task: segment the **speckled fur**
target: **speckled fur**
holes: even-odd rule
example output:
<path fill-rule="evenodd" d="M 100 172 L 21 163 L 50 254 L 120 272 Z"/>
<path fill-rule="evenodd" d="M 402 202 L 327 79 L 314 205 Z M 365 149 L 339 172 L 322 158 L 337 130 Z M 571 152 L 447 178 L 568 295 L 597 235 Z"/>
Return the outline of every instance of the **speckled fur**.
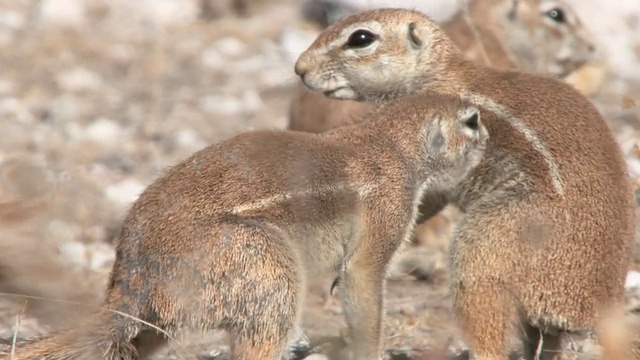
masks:
<path fill-rule="evenodd" d="M 300 316 L 307 278 L 326 268 L 340 269 L 339 289 L 349 330 L 353 359 L 364 360 L 380 358 L 382 349 L 381 333 L 383 314 L 384 273 L 392 253 L 413 229 L 420 197 L 426 192 L 451 190 L 481 161 L 488 134 L 481 121 L 475 131 L 464 123 L 477 110 L 456 97 L 417 96 L 387 104 L 367 122 L 319 135 L 287 131 L 262 131 L 245 133 L 202 150 L 166 172 L 143 192 L 126 217 L 116 250 L 116 259 L 108 285 L 105 307 L 142 319 L 176 336 L 182 329 L 225 329 L 231 334 L 233 360 L 265 359 L 280 360 Z M 133 360 L 144 342 L 156 345 L 163 341 L 150 341 L 154 331 L 135 320 L 104 311 L 86 324 L 19 347 L 15 360 L 34 359 L 59 360 L 90 359 Z"/>
<path fill-rule="evenodd" d="M 625 275 L 630 263 L 635 231 L 635 202 L 623 155 L 607 123 L 592 103 L 569 85 L 550 76 L 489 68 L 466 59 L 443 32 L 422 13 L 398 9 L 378 9 L 345 18 L 331 25 L 297 60 L 296 71 L 310 88 L 340 98 L 379 102 L 429 90 L 444 94 L 461 95 L 479 107 L 491 135 L 483 161 L 449 198 L 464 213 L 452 243 L 451 261 L 454 308 L 462 328 L 477 359 L 506 359 L 508 339 L 520 329 L 527 359 L 532 359 L 541 331 L 544 335 L 544 358 L 551 358 L 558 347 L 562 332 L 593 329 L 603 309 L 617 306 L 623 300 Z M 381 38 L 368 50 L 343 50 L 339 47 L 353 30 L 363 26 L 376 25 Z M 409 35 L 411 22 L 415 24 L 415 34 L 423 45 L 414 44 Z"/>

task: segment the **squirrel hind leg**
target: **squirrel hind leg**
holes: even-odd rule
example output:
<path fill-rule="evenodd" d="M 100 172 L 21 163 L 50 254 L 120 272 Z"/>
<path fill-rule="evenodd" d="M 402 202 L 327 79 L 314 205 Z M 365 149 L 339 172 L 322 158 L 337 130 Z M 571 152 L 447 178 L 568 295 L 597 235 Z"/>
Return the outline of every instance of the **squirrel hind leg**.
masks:
<path fill-rule="evenodd" d="M 454 289 L 454 309 L 458 323 L 475 359 L 480 360 L 486 360 L 509 359 L 509 339 L 516 334 L 516 330 L 520 321 L 520 315 L 515 307 L 511 292 L 492 284 L 467 283 Z"/>
<path fill-rule="evenodd" d="M 211 305 L 219 310 L 220 323 L 224 329 L 228 331 L 231 342 L 232 359 L 237 360 L 262 359 L 267 360 L 281 360 L 283 355 L 288 351 L 291 342 L 295 337 L 295 330 L 300 318 L 304 288 L 304 276 L 299 257 L 294 247 L 289 244 L 286 233 L 275 227 L 258 221 L 239 218 L 219 228 L 219 235 L 227 235 L 229 243 L 223 260 L 219 258 L 212 270 L 210 293 L 214 294 Z"/>

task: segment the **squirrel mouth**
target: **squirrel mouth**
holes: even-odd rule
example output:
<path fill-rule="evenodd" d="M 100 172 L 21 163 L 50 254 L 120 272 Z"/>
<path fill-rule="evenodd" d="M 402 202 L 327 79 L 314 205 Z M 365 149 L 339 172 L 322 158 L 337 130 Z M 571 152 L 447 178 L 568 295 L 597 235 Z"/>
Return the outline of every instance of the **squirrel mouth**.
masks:
<path fill-rule="evenodd" d="M 323 94 L 328 97 L 330 97 L 342 89 L 343 89 L 343 87 L 339 87 L 334 89 L 323 91 Z"/>
<path fill-rule="evenodd" d="M 350 99 L 352 94 L 348 87 L 340 87 L 329 90 L 323 91 L 323 94 L 327 97 L 333 99 L 346 99 L 346 98 Z"/>

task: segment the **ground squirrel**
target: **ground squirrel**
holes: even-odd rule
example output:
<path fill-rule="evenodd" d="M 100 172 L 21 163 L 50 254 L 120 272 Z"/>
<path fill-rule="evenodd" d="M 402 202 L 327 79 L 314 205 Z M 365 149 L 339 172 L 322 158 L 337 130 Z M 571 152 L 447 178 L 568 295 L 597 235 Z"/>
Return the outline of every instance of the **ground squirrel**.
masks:
<path fill-rule="evenodd" d="M 384 274 L 389 258 L 413 228 L 421 195 L 428 191 L 446 191 L 464 179 L 481 160 L 488 134 L 476 109 L 455 97 L 412 97 L 389 103 L 368 121 L 319 135 L 292 131 L 266 130 L 242 134 L 200 151 L 168 171 L 144 191 L 126 216 L 116 249 L 116 258 L 107 289 L 105 307 L 149 322 L 173 335 L 185 328 L 228 330 L 232 338 L 233 359 L 280 359 L 300 315 L 307 277 L 329 266 L 340 270 L 339 289 L 349 329 L 353 359 L 377 359 L 381 354 Z M 137 340 L 155 332 L 134 319 L 103 311 L 85 325 L 18 348 L 15 359 L 136 359 Z"/>
<path fill-rule="evenodd" d="M 594 59 L 595 45 L 591 35 L 571 8 L 566 4 L 558 0 L 469 0 L 468 11 L 458 11 L 452 19 L 442 24 L 442 29 L 467 56 L 477 62 L 501 68 L 516 69 L 547 73 L 570 78 L 576 86 L 586 87 L 575 80 L 576 75 L 571 75 L 573 71 Z M 288 128 L 292 130 L 320 132 L 357 121 L 366 117 L 372 105 L 366 103 L 346 100 L 340 101 L 329 99 L 316 92 L 311 92 L 301 83 L 296 83 L 290 107 Z M 324 1 L 307 10 L 312 18 L 319 17 L 317 8 L 332 14 L 320 17 L 334 20 L 357 11 L 355 7 L 350 7 L 338 1 Z"/>
<path fill-rule="evenodd" d="M 445 196 L 464 213 L 451 244 L 451 284 L 455 312 L 476 359 L 506 359 L 509 340 L 516 325 L 524 327 L 523 342 L 526 358 L 531 359 L 542 339 L 544 358 L 552 358 L 563 332 L 593 328 L 603 307 L 615 306 L 624 299 L 624 283 L 633 248 L 635 229 L 635 203 L 631 184 L 622 152 L 605 120 L 592 103 L 571 86 L 550 76 L 491 68 L 471 61 L 462 54 L 440 28 L 419 12 L 400 9 L 378 9 L 343 18 L 327 28 L 297 60 L 295 70 L 307 86 L 332 98 L 379 102 L 425 91 L 459 95 L 480 107 L 490 138 L 483 161 L 455 191 Z"/>

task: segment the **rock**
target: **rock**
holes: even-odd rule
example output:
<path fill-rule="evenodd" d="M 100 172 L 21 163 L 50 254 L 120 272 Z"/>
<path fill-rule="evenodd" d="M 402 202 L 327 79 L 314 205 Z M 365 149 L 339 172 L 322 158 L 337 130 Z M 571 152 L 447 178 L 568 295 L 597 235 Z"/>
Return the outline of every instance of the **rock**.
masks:
<path fill-rule="evenodd" d="M 86 5 L 84 0 L 42 0 L 39 11 L 40 20 L 46 23 L 63 26 L 71 26 L 71 27 L 83 25 L 86 19 Z"/>
<path fill-rule="evenodd" d="M 213 48 L 208 48 L 203 51 L 200 58 L 203 65 L 207 68 L 214 71 L 220 70 L 224 66 L 225 62 L 222 56 L 217 49 Z"/>
<path fill-rule="evenodd" d="M 628 271 L 625 283 L 625 287 L 628 291 L 629 290 L 640 287 L 640 272 L 634 271 Z"/>
<path fill-rule="evenodd" d="M 77 241 L 69 241 L 64 243 L 59 246 L 59 251 L 64 260 L 69 263 L 75 267 L 80 268 L 86 268 L 88 261 L 88 256 L 86 247 L 84 243 Z"/>
<path fill-rule="evenodd" d="M 120 182 L 107 187 L 105 191 L 105 194 L 108 199 L 114 202 L 124 205 L 129 205 L 136 200 L 145 187 L 139 181 L 132 179 L 127 179 Z"/>
<path fill-rule="evenodd" d="M 194 130 L 190 129 L 182 129 L 177 132 L 174 138 L 175 143 L 180 147 L 190 149 L 195 151 L 199 149 L 203 148 L 208 144 L 202 140 Z"/>
<path fill-rule="evenodd" d="M 87 246 L 88 259 L 88 264 L 91 270 L 95 271 L 105 269 L 110 269 L 115 259 L 115 253 L 114 248 L 110 245 L 106 243 L 101 242 L 97 242 L 91 244 Z"/>
<path fill-rule="evenodd" d="M 212 49 L 216 50 L 221 54 L 228 57 L 234 58 L 239 57 L 246 53 L 246 45 L 241 41 L 236 38 L 232 37 L 225 37 L 212 44 Z"/>
<path fill-rule="evenodd" d="M 326 355 L 315 353 L 316 354 L 312 354 L 302 359 L 307 360 L 329 360 L 329 359 Z"/>
<path fill-rule="evenodd" d="M 197 18 L 199 11 L 198 2 L 195 0 L 136 0 L 138 13 L 137 15 L 143 16 L 159 25 L 174 25 L 188 23 L 193 21 Z"/>
<path fill-rule="evenodd" d="M 21 13 L 14 11 L 8 10 L 0 10 L 0 25 L 14 30 L 22 28 L 25 23 L 25 17 Z"/>
<path fill-rule="evenodd" d="M 123 130 L 119 124 L 113 120 L 105 118 L 98 118 L 84 129 L 84 136 L 88 139 L 95 142 L 105 144 L 113 144 L 121 140 L 123 135 Z"/>
<path fill-rule="evenodd" d="M 98 89 L 102 84 L 102 80 L 100 76 L 94 72 L 81 68 L 76 68 L 61 73 L 57 79 L 58 83 L 62 89 L 71 92 L 78 92 Z"/>
<path fill-rule="evenodd" d="M 290 66 L 293 66 L 299 55 L 308 48 L 318 35 L 318 31 L 303 30 L 303 29 L 297 27 L 291 26 L 282 31 L 279 39 L 279 43 L 282 49 L 283 54 Z"/>
<path fill-rule="evenodd" d="M 5 120 L 11 120 L 26 124 L 33 123 L 34 118 L 32 114 L 23 102 L 14 97 L 6 97 L 4 98 L 0 98 L 0 116 Z"/>

